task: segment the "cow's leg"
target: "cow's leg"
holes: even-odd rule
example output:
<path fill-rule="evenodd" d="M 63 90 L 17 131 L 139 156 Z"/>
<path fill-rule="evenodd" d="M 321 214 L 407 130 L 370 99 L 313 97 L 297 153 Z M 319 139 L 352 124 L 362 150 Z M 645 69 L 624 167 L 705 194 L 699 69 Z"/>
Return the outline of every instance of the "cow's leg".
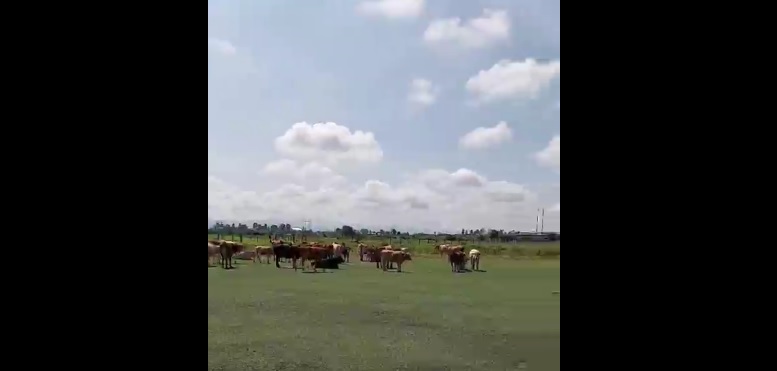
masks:
<path fill-rule="evenodd" d="M 402 272 L 401 267 L 402 263 L 398 262 L 397 263 L 397 272 L 401 273 Z"/>
<path fill-rule="evenodd" d="M 275 255 L 275 262 L 276 268 L 280 268 L 279 261 L 280 261 L 280 257 L 279 255 Z M 269 261 L 269 258 L 268 259 Z"/>

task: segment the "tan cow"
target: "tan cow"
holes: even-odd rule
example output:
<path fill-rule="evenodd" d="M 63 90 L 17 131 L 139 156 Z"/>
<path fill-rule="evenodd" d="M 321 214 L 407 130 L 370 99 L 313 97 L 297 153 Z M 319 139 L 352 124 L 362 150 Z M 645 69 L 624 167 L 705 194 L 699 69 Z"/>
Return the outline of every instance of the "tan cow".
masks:
<path fill-rule="evenodd" d="M 234 268 L 233 263 L 233 256 L 238 253 L 242 252 L 244 248 L 244 245 L 240 243 L 232 241 L 226 241 L 222 240 L 219 245 L 219 250 L 221 257 L 221 264 L 222 268 L 226 269 L 230 269 Z"/>
<path fill-rule="evenodd" d="M 220 255 L 219 244 L 214 242 L 209 241 L 208 244 L 208 264 L 209 268 L 213 263 L 213 260 L 217 261 L 214 263 L 218 264 Z"/>
<path fill-rule="evenodd" d="M 474 249 L 471 249 L 468 254 L 469 256 L 470 263 L 472 271 L 479 271 L 479 265 L 481 254 L 478 250 Z"/>
<path fill-rule="evenodd" d="M 402 272 L 402 266 L 403 262 L 407 261 L 411 261 L 412 259 L 410 254 L 404 251 L 393 251 L 390 258 L 390 262 L 398 264 L 397 265 L 397 272 Z"/>
<path fill-rule="evenodd" d="M 383 249 L 379 251 L 380 257 L 380 266 L 383 271 L 387 271 L 389 268 L 394 251 L 390 249 Z"/>
<path fill-rule="evenodd" d="M 261 264 L 261 257 L 264 256 L 266 257 L 266 264 L 270 264 L 270 257 L 274 255 L 273 248 L 270 246 L 256 246 L 255 251 L 254 258 L 253 256 L 253 261 L 255 264 L 257 260 L 257 258 Z"/>
<path fill-rule="evenodd" d="M 435 253 L 439 253 L 442 258 L 444 254 L 445 254 L 451 245 L 445 244 L 441 244 L 443 245 L 436 245 L 433 250 Z"/>

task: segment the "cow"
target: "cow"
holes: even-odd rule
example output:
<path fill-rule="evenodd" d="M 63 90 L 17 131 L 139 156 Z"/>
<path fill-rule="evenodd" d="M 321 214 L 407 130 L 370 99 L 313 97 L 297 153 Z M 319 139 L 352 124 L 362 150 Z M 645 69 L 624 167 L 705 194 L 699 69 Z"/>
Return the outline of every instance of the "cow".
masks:
<path fill-rule="evenodd" d="M 273 248 L 268 246 L 257 246 L 255 249 L 255 253 L 253 258 L 253 262 L 256 263 L 257 259 L 258 259 L 261 264 L 261 257 L 264 256 L 266 257 L 266 264 L 270 264 L 270 256 L 273 255 Z"/>
<path fill-rule="evenodd" d="M 372 262 L 376 263 L 376 268 L 380 269 L 381 268 L 380 263 L 381 259 L 380 258 L 380 253 L 382 249 L 372 246 L 368 246 L 370 247 L 364 247 L 364 254 L 368 260 L 368 261 L 372 263 Z"/>
<path fill-rule="evenodd" d="M 392 251 L 389 257 L 389 263 L 397 263 L 397 272 L 402 272 L 402 266 L 403 262 L 407 261 L 411 261 L 412 259 L 410 254 L 404 251 Z M 388 250 L 383 250 L 386 251 Z"/>
<path fill-rule="evenodd" d="M 218 263 L 220 251 L 219 248 L 219 243 L 217 242 L 209 241 L 208 244 L 208 266 L 210 267 L 214 259 L 214 257 L 217 262 Z"/>
<path fill-rule="evenodd" d="M 349 256 L 350 254 L 350 248 L 343 244 L 343 250 L 342 255 L 343 253 L 344 262 L 350 262 Z"/>
<path fill-rule="evenodd" d="M 333 258 L 328 258 L 318 261 L 311 262 L 314 268 L 331 269 L 339 269 L 339 264 L 342 264 L 344 261 L 342 257 L 331 257 Z"/>
<path fill-rule="evenodd" d="M 440 255 L 441 258 L 443 255 L 447 250 L 450 245 L 446 244 L 443 244 L 434 246 L 433 252 L 441 254 Z"/>
<path fill-rule="evenodd" d="M 219 245 L 219 251 L 221 258 L 221 262 L 222 268 L 226 269 L 230 269 L 234 268 L 232 260 L 233 260 L 233 255 L 242 251 L 243 251 L 244 247 L 242 244 L 232 241 L 221 241 Z"/>
<path fill-rule="evenodd" d="M 452 272 L 456 273 L 465 270 L 465 265 L 466 261 L 465 257 L 465 253 L 461 251 L 452 251 L 448 257 L 451 267 Z"/>
<path fill-rule="evenodd" d="M 479 271 L 479 265 L 481 254 L 478 250 L 472 248 L 469 252 L 469 259 L 472 271 Z"/>
<path fill-rule="evenodd" d="M 297 269 L 297 260 L 301 258 L 300 247 L 289 244 L 284 243 L 272 244 L 273 254 L 275 257 L 275 262 L 276 268 L 280 268 L 279 262 L 281 258 L 285 259 L 289 259 L 292 261 L 292 265 L 296 272 Z"/>
<path fill-rule="evenodd" d="M 368 247 L 367 245 L 363 243 L 359 243 L 357 247 L 358 247 L 358 249 L 359 257 L 360 261 L 364 261 L 364 256 Z"/>
<path fill-rule="evenodd" d="M 383 249 L 379 251 L 380 262 L 380 266 L 383 271 L 387 271 L 389 269 L 389 265 L 394 251 L 390 249 Z"/>
<path fill-rule="evenodd" d="M 345 248 L 345 244 L 335 243 L 334 243 L 330 245 L 332 250 L 332 257 L 343 257 L 343 252 Z"/>
<path fill-rule="evenodd" d="M 329 250 L 324 247 L 316 247 L 304 246 L 299 248 L 300 256 L 303 272 L 305 269 L 305 262 L 310 261 L 314 272 L 317 272 L 316 264 L 321 261 L 329 257 Z M 327 268 L 322 268 L 325 272 Z"/>

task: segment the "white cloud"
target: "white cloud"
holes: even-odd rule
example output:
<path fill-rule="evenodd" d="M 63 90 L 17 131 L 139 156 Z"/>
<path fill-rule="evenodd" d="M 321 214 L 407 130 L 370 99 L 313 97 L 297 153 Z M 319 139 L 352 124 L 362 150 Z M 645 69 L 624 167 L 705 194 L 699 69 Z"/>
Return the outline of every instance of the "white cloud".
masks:
<path fill-rule="evenodd" d="M 426 106 L 434 104 L 439 93 L 440 89 L 427 79 L 417 78 L 412 80 L 410 86 L 410 90 L 408 94 L 408 100 L 411 102 Z"/>
<path fill-rule="evenodd" d="M 549 86 L 552 80 L 560 75 L 560 61 L 537 62 L 533 58 L 522 61 L 501 60 L 489 69 L 479 71 L 478 74 L 468 79 L 465 86 L 470 93 L 476 96 L 477 100 L 484 103 L 501 100 L 524 98 L 534 98 L 543 89 Z"/>
<path fill-rule="evenodd" d="M 485 228 L 528 230 L 534 227 L 537 208 L 545 206 L 538 194 L 522 185 L 505 181 L 489 179 L 473 170 L 462 168 L 454 171 L 431 169 L 409 173 L 394 184 L 379 179 L 355 180 L 338 173 L 322 161 L 329 158 L 331 162 L 349 164 L 361 157 L 373 156 L 373 160 L 378 159 L 379 147 L 373 136 L 357 131 L 352 133 L 349 129 L 332 123 L 313 125 L 298 123 L 276 140 L 277 152 L 284 158 L 266 164 L 259 173 L 261 178 L 254 189 L 240 188 L 210 173 L 208 179 L 208 218 L 215 221 L 285 223 L 301 225 L 304 220 L 312 220 L 315 228 L 330 228 L 347 224 L 358 228 L 385 229 L 394 228 L 413 231 L 453 231 L 462 229 Z M 547 218 L 545 230 L 558 230 L 556 218 Z"/>
<path fill-rule="evenodd" d="M 556 171 L 560 173 L 560 135 L 556 135 L 558 136 L 553 137 L 546 148 L 534 154 L 534 157 L 538 164 L 542 166 L 551 168 Z"/>
<path fill-rule="evenodd" d="M 369 16 L 381 16 L 390 19 L 402 19 L 415 18 L 419 16 L 424 12 L 425 0 L 374 0 L 372 1 L 364 1 L 358 4 L 356 8 L 357 12 Z"/>
<path fill-rule="evenodd" d="M 480 48 L 489 46 L 501 41 L 509 39 L 510 25 L 506 10 L 498 10 L 484 9 L 482 15 L 479 17 L 467 20 L 463 25 L 460 17 L 433 20 L 426 29 L 423 35 L 424 41 L 431 44 L 441 44 L 446 43 L 455 44 L 465 48 Z"/>
<path fill-rule="evenodd" d="M 208 37 L 208 48 L 209 52 L 213 51 L 224 55 L 231 56 L 236 54 L 237 50 L 233 44 L 229 41 L 212 37 Z"/>
<path fill-rule="evenodd" d="M 357 163 L 376 163 L 382 160 L 383 152 L 373 133 L 357 130 L 353 132 L 348 128 L 332 122 L 309 124 L 305 122 L 300 122 L 295 124 L 281 136 L 275 139 L 274 144 L 275 150 L 284 157 L 305 162 L 316 161 L 328 166 L 349 165 Z"/>
<path fill-rule="evenodd" d="M 215 220 L 271 221 L 284 220 L 293 225 L 310 218 L 318 225 L 325 224 L 332 226 L 347 224 L 360 227 L 377 228 L 389 228 L 393 226 L 402 230 L 458 230 L 462 228 L 478 228 L 529 229 L 533 224 L 538 202 L 535 194 L 521 185 L 503 181 L 491 181 L 471 170 L 461 169 L 451 173 L 443 170 L 427 170 L 409 176 L 405 182 L 395 186 L 379 180 L 369 180 L 363 183 L 349 182 L 336 186 L 316 186 L 306 187 L 293 183 L 286 184 L 270 191 L 256 192 L 242 190 L 210 176 L 208 186 L 209 218 Z"/>
<path fill-rule="evenodd" d="M 287 159 L 282 159 L 277 161 L 269 163 L 263 169 L 262 174 L 272 177 L 276 180 L 287 181 L 291 181 L 303 184 L 312 185 L 310 184 L 319 185 L 333 186 L 345 182 L 345 178 L 328 167 L 316 162 L 311 162 L 302 164 L 296 161 Z"/>
<path fill-rule="evenodd" d="M 471 131 L 460 138 L 459 143 L 460 148 L 472 150 L 479 149 L 483 149 L 496 146 L 509 141 L 512 139 L 512 131 L 505 121 L 501 121 L 493 127 L 488 128 L 484 127 L 479 127 Z"/>

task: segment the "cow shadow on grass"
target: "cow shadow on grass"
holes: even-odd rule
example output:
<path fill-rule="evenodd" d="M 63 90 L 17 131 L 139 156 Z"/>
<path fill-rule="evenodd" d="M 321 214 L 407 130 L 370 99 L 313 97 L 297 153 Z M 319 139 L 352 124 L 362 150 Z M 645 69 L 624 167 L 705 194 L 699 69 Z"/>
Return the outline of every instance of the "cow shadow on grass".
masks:
<path fill-rule="evenodd" d="M 488 271 L 482 270 L 473 270 L 466 268 L 462 269 L 464 270 L 460 270 L 454 273 L 485 273 Z"/>

